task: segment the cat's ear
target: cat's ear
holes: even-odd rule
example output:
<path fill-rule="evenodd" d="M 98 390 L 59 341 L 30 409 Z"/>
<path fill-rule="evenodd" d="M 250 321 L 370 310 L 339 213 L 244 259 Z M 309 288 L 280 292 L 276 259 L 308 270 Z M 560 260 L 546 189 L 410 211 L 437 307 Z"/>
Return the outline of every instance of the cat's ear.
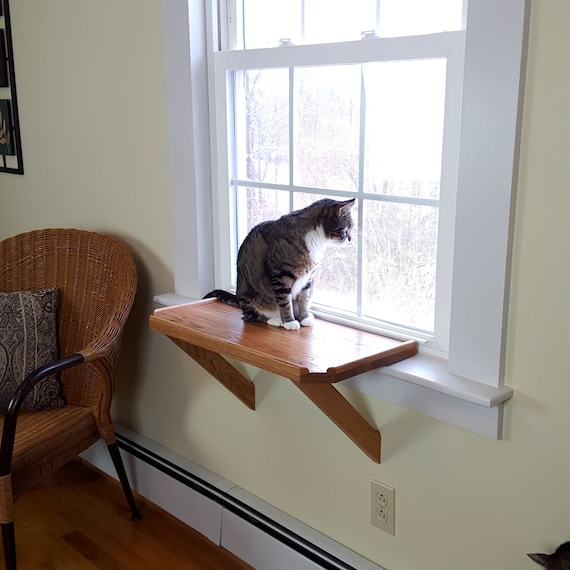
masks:
<path fill-rule="evenodd" d="M 563 554 L 561 553 L 568 554 L 570 553 L 570 541 L 562 544 L 557 548 L 555 553 L 558 554 Z"/>
<path fill-rule="evenodd" d="M 351 209 L 355 202 L 355 198 L 342 202 L 337 203 L 337 215 L 343 212 L 348 211 Z"/>
<path fill-rule="evenodd" d="M 526 554 L 529 558 L 545 567 L 548 567 L 548 564 L 551 557 L 551 555 L 538 553 L 537 553 Z"/>

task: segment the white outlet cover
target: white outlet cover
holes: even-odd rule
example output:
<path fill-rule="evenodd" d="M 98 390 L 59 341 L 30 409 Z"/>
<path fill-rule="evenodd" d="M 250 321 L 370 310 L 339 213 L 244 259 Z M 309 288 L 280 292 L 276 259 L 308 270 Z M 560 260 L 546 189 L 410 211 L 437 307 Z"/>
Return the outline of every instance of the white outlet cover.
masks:
<path fill-rule="evenodd" d="M 370 506 L 371 524 L 376 527 L 392 535 L 395 535 L 395 489 L 378 481 L 371 480 L 370 491 Z"/>

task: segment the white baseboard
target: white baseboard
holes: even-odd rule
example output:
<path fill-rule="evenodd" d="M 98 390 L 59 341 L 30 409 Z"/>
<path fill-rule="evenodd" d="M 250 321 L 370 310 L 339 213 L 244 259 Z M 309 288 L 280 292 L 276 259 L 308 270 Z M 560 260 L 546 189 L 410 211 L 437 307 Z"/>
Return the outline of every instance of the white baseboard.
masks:
<path fill-rule="evenodd" d="M 222 546 L 258 570 L 316 570 L 321 568 L 335 570 L 382 570 L 384 569 L 261 500 L 228 481 L 119 424 L 116 428 L 118 442 L 132 488 L 155 504 L 204 535 L 213 542 Z M 105 445 L 101 440 L 81 455 L 83 459 L 116 479 L 116 473 Z"/>

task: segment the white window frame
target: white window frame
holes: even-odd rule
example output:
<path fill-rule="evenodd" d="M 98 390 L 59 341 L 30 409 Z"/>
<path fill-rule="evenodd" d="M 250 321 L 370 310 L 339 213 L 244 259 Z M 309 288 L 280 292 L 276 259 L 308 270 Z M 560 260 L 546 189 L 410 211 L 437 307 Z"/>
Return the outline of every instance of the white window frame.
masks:
<path fill-rule="evenodd" d="M 465 59 L 453 261 L 449 361 L 427 355 L 419 355 L 390 367 L 360 375 L 341 384 L 373 396 L 398 404 L 491 438 L 502 438 L 503 403 L 512 396 L 514 390 L 505 384 L 504 371 L 514 204 L 518 167 L 519 133 L 530 0 L 470 0 L 465 37 Z M 171 154 L 172 196 L 174 215 L 174 256 L 175 292 L 155 298 L 164 305 L 200 297 L 215 285 L 214 251 L 219 251 L 219 232 L 212 228 L 213 188 L 217 187 L 217 171 L 210 171 L 210 156 L 216 153 L 214 118 L 208 119 L 208 65 L 212 66 L 211 51 L 214 13 L 210 1 L 163 0 L 163 24 L 165 43 L 166 79 Z"/>
<path fill-rule="evenodd" d="M 463 62 L 465 34 L 461 31 L 408 38 L 369 39 L 326 45 L 290 46 L 276 49 L 257 49 L 248 53 L 241 50 L 220 51 L 214 54 L 213 63 L 214 70 L 215 110 L 211 113 L 218 119 L 215 137 L 216 172 L 217 184 L 213 191 L 215 219 L 214 227 L 219 228 L 220 250 L 215 263 L 216 287 L 228 290 L 235 286 L 235 254 L 237 250 L 235 221 L 236 214 L 232 209 L 230 190 L 231 184 L 229 164 L 231 130 L 228 126 L 232 110 L 227 107 L 226 95 L 231 89 L 230 72 L 234 70 L 280 68 L 368 63 L 378 61 L 393 61 L 446 59 L 446 117 L 459 115 L 463 77 Z M 457 149 L 459 145 L 459 125 L 446 120 L 443 137 L 444 155 L 444 166 L 441 176 L 441 197 L 438 201 L 439 216 L 436 318 L 435 334 L 414 332 L 400 326 L 380 325 L 373 330 L 383 329 L 385 333 L 419 340 L 422 344 L 422 352 L 446 357 L 449 346 L 449 331 L 450 303 L 453 231 L 457 174 Z M 315 306 L 312 311 L 318 316 L 326 316 L 344 324 L 351 321 Z M 358 326 L 365 326 L 355 318 Z M 338 199 L 348 199 L 347 195 Z M 363 194 L 363 199 L 371 198 Z"/>

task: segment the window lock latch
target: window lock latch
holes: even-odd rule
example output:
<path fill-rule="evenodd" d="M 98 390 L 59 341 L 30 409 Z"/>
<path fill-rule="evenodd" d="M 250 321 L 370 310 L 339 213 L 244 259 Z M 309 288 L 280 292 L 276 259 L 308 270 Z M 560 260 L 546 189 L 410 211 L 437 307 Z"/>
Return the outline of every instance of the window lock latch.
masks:
<path fill-rule="evenodd" d="M 377 38 L 379 37 L 375 30 L 366 30 L 361 32 L 361 39 L 365 40 L 366 39 L 372 39 Z"/>

